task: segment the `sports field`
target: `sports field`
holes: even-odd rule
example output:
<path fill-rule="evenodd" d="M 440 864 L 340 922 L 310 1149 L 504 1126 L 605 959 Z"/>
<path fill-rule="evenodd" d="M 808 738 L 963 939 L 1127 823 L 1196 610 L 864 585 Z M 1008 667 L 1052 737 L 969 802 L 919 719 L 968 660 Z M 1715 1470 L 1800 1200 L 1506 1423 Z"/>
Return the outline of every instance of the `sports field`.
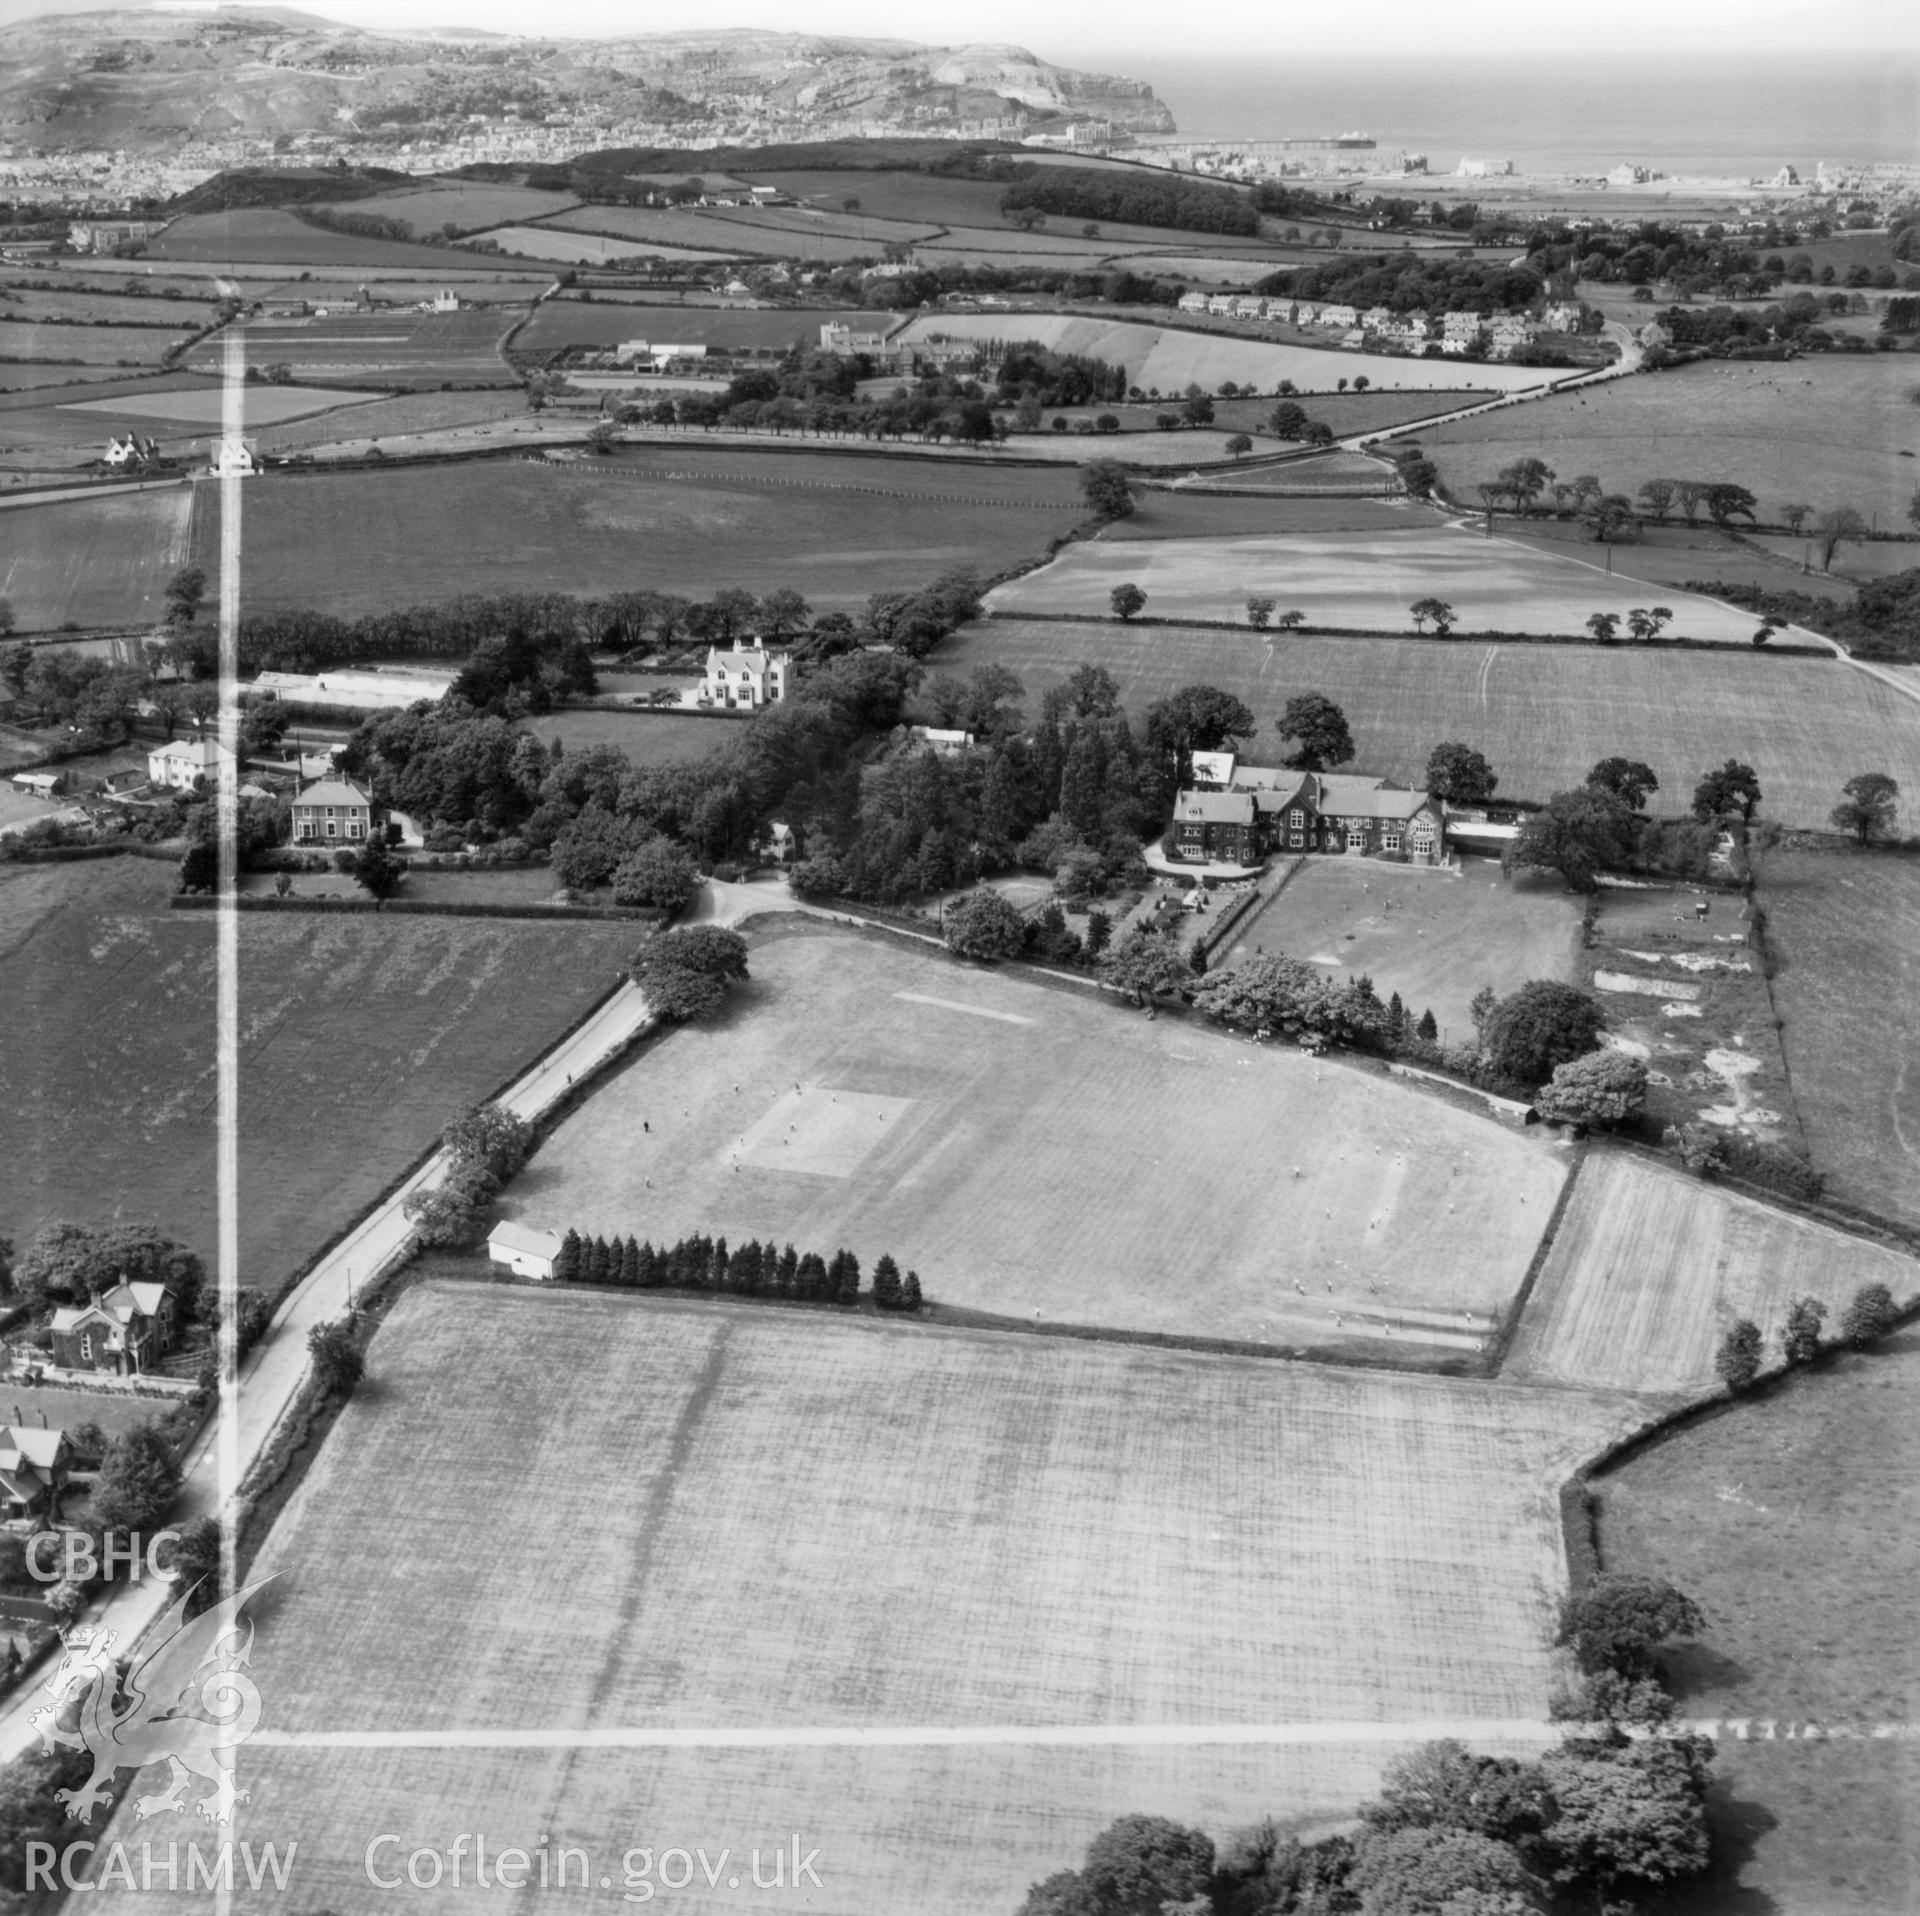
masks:
<path fill-rule="evenodd" d="M 1719 1740 L 1715 1819 L 1733 1863 L 1675 1909 L 1691 1916 L 1746 1910 L 1873 1916 L 1920 1907 L 1920 1856 L 1914 1848 L 1914 1803 L 1920 1800 L 1920 1757 L 1911 1734 L 1920 1659 L 1920 1335 L 1909 1329 L 1867 1356 L 1842 1356 L 1771 1394 L 1674 1433 L 1599 1477 L 1601 1549 L 1608 1568 L 1671 1579 L 1704 1607 L 1708 1639 L 1669 1654 L 1684 1715 L 1756 1721 L 1752 1735 Z"/>
<path fill-rule="evenodd" d="M 1462 1043 L 1471 1037 L 1470 1001 L 1484 985 L 1502 997 L 1533 978 L 1572 978 L 1580 921 L 1578 902 L 1551 874 L 1531 873 L 1508 882 L 1491 859 L 1471 859 L 1458 874 L 1377 861 L 1310 856 L 1268 905 L 1240 924 L 1229 953 L 1214 962 L 1234 962 L 1258 948 L 1309 960 L 1338 977 L 1366 974 L 1384 1001 L 1397 991 L 1414 1019 L 1430 1007 L 1445 1042 Z"/>
<path fill-rule="evenodd" d="M 1637 1157 L 1606 1150 L 1587 1157 L 1502 1373 L 1524 1381 L 1690 1395 L 1718 1388 L 1712 1356 L 1729 1326 L 1743 1316 L 1759 1325 L 1766 1340 L 1766 1368 L 1779 1364 L 1779 1335 L 1789 1304 L 1801 1294 L 1822 1298 L 1837 1315 L 1860 1284 L 1884 1281 L 1902 1305 L 1920 1297 L 1920 1261 Z"/>
<path fill-rule="evenodd" d="M 11 509 L 0 520 L 0 596 L 10 600 L 21 629 L 50 631 L 71 620 L 82 627 L 159 622 L 167 579 L 188 559 L 195 495 L 190 485 L 180 484 L 165 489 Z"/>
<path fill-rule="evenodd" d="M 1374 1786 L 1395 1741 L 1344 1740 L 1326 1725 L 1406 1724 L 1409 1741 L 1461 1718 L 1542 1718 L 1555 1660 L 1543 1646 L 1562 1566 L 1554 1487 L 1572 1463 L 1622 1428 L 1619 1401 L 829 1317 L 788 1310 L 429 1283 L 402 1300 L 371 1346 L 369 1374 L 255 1564 L 282 1579 L 259 1603 L 255 1660 L 267 1716 L 241 1755 L 236 1839 L 300 1843 L 289 1890 L 248 1895 L 248 1909 L 369 1916 L 395 1901 L 366 1877 L 368 1842 L 392 1831 L 400 1855 L 484 1830 L 488 1847 L 578 1847 L 617 1893 L 628 1849 L 729 1849 L 736 1865 L 661 1907 L 739 1910 L 784 1903 L 849 1916 L 971 1916 L 1008 1910 L 1126 1806 L 1225 1831 L 1269 1812 L 1285 1820 L 1341 1817 Z M 787 1899 L 752 1887 L 745 1859 L 798 1833 L 822 1887 Z M 466 1732 L 459 1749 L 300 1747 L 305 1733 Z M 490 1748 L 487 1732 L 593 1732 L 601 1747 Z M 619 1732 L 687 1737 L 733 1731 L 732 1747 L 613 1743 Z M 186 1908 L 158 1880 L 138 1905 Z M 110 1833 L 138 1846 L 130 1809 Z"/>
<path fill-rule="evenodd" d="M 498 349 L 522 311 L 487 307 L 440 313 L 414 311 L 330 312 L 327 317 L 261 318 L 248 321 L 241 332 L 248 366 L 289 365 L 296 380 L 391 385 L 437 385 L 446 381 L 503 385 L 518 383 Z M 193 349 L 188 362 L 204 370 L 221 371 L 227 346 L 224 330 Z"/>
<path fill-rule="evenodd" d="M 1454 607 L 1460 631 L 1580 636 L 1590 615 L 1605 611 L 1620 616 L 1648 599 L 1644 587 L 1607 576 L 1600 566 L 1449 526 L 1370 537 L 1352 535 L 1190 539 L 1144 547 L 1136 541 L 1091 540 L 1069 547 L 1045 567 L 996 589 L 989 602 L 996 612 L 1106 614 L 1112 588 L 1129 581 L 1146 591 L 1149 616 L 1243 622 L 1248 594 L 1261 592 L 1305 613 L 1308 626 L 1412 632 L 1411 604 L 1422 597 L 1437 597 Z M 1755 624 L 1753 615 L 1705 598 L 1668 591 L 1663 597 L 1675 612 L 1671 634 L 1727 644 L 1748 644 Z"/>
<path fill-rule="evenodd" d="M 1839 1195 L 1909 1222 L 1920 1221 L 1920 1010 L 1920 864 L 1896 855 L 1778 850 L 1765 854 L 1758 875 L 1776 964 L 1773 991 L 1795 1098 L 1811 1151 Z"/>
<path fill-rule="evenodd" d="M 1759 497 L 1763 517 L 1774 521 L 1783 503 L 1805 502 L 1819 509 L 1851 504 L 1864 515 L 1877 511 L 1881 527 L 1897 525 L 1916 483 L 1914 461 L 1900 452 L 1920 454 L 1920 409 L 1908 400 L 1916 379 L 1913 360 L 1902 354 L 1833 354 L 1804 357 L 1786 365 L 1704 362 L 1656 375 L 1623 380 L 1462 421 L 1422 435 L 1450 497 L 1473 504 L 1476 484 L 1521 457 L 1540 456 L 1564 480 L 1592 472 L 1610 489 L 1634 494 L 1645 481 L 1661 476 L 1743 484 Z"/>
<path fill-rule="evenodd" d="M 1209 684 L 1233 691 L 1269 729 L 1289 696 L 1309 689 L 1324 692 L 1345 711 L 1358 746 L 1354 769 L 1415 783 L 1438 742 L 1461 739 L 1485 753 L 1501 779 L 1501 795 L 1539 799 L 1581 783 L 1598 758 L 1619 754 L 1648 762 L 1680 810 L 1705 770 L 1733 756 L 1755 765 L 1764 791 L 1761 816 L 1797 826 L 1824 826 L 1841 782 L 1855 766 L 1884 768 L 1906 788 L 1920 791 L 1920 708 L 1892 688 L 1836 660 L 1756 657 L 1748 647 L 1709 652 L 1630 653 L 1627 649 L 1319 638 L 1093 624 L 1027 622 L 1009 618 L 977 622 L 940 649 L 938 669 L 962 672 L 991 659 L 1021 676 L 1031 703 L 1082 663 L 1111 670 L 1133 715 L 1184 685 Z"/>
<path fill-rule="evenodd" d="M 1453 388 L 1462 377 L 1458 363 L 1311 348 L 1117 321 L 1056 314 L 944 314 L 915 320 L 902 337 L 906 341 L 1029 338 L 1060 351 L 1094 356 L 1126 367 L 1129 382 L 1152 394 L 1180 395 L 1194 381 L 1210 392 L 1227 380 L 1270 393 L 1285 379 L 1307 394 L 1334 390 L 1338 382 L 1363 374 L 1378 389 Z M 1548 370 L 1492 364 L 1474 367 L 1473 384 L 1504 392 L 1540 386 L 1555 375 Z"/>
<path fill-rule="evenodd" d="M 868 1263 L 885 1251 L 918 1271 L 931 1298 L 1018 1318 L 1433 1359 L 1471 1357 L 1518 1287 L 1562 1180 L 1559 1151 L 1376 1076 L 1063 991 L 788 920 L 753 952 L 754 987 L 724 1025 L 675 1033 L 558 1128 L 525 1186 L 521 1214 L 536 1225 L 673 1238 L 697 1230 L 849 1246 Z"/>
<path fill-rule="evenodd" d="M 241 920 L 241 1252 L 243 1281 L 273 1288 L 364 1208 L 455 1114 L 495 1090 L 603 995 L 633 948 L 632 926 L 420 918 L 317 917 L 300 914 Z M 151 1219 L 210 1258 L 214 1255 L 214 914 L 168 911 L 176 874 L 170 863 L 125 858 L 78 864 L 0 867 L 0 1083 L 0 1162 L 6 1166 L 8 1234 L 22 1243 L 48 1219 Z"/>
<path fill-rule="evenodd" d="M 852 607 L 873 594 L 967 565 L 986 575 L 1041 548 L 1085 512 L 1071 471 L 965 474 L 940 466 L 801 455 L 763 459 L 672 448 L 568 466 L 507 460 L 375 473 L 279 475 L 248 493 L 242 586 L 255 603 L 367 612 L 459 593 L 550 589 L 586 593 L 649 587 L 705 598 L 726 584 L 761 592 L 790 585 L 817 607 Z"/>

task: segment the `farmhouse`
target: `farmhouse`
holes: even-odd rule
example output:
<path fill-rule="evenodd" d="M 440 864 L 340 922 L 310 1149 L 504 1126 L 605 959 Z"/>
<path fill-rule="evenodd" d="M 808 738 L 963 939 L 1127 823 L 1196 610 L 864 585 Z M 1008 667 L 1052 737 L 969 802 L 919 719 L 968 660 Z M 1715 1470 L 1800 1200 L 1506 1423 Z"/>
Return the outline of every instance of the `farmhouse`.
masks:
<path fill-rule="evenodd" d="M 711 647 L 697 698 L 703 703 L 753 709 L 782 700 L 786 694 L 792 654 L 777 653 L 736 640 L 728 651 Z"/>
<path fill-rule="evenodd" d="M 1166 847 L 1170 856 L 1196 862 L 1228 861 L 1251 865 L 1274 851 L 1384 856 L 1422 864 L 1439 864 L 1445 851 L 1444 808 L 1429 797 L 1382 778 L 1235 765 L 1229 753 L 1195 754 L 1194 777 L 1225 778 L 1209 790 L 1197 786 L 1179 794 Z"/>
<path fill-rule="evenodd" d="M 109 468 L 144 465 L 158 460 L 160 456 L 158 443 L 150 437 L 144 440 L 129 430 L 123 441 L 117 434 L 110 438 L 102 457 L 102 463 Z"/>
<path fill-rule="evenodd" d="M 562 1239 L 553 1232 L 532 1228 L 509 1221 L 501 1221 L 488 1236 L 488 1260 L 508 1266 L 516 1275 L 542 1281 L 549 1281 L 554 1277 L 555 1263 L 562 1247 Z"/>
<path fill-rule="evenodd" d="M 72 1452 L 63 1430 L 15 1426 L 0 1430 L 0 1514 L 9 1522 L 51 1517 L 57 1513 L 59 1496 L 67 1480 Z"/>
<path fill-rule="evenodd" d="M 66 1369 L 104 1371 L 122 1375 L 140 1374 L 152 1370 L 174 1340 L 175 1303 L 170 1288 L 160 1283 L 124 1281 L 84 1305 L 57 1308 L 50 1323 L 54 1363 Z"/>
<path fill-rule="evenodd" d="M 178 791 L 195 791 L 219 776 L 220 767 L 235 763 L 233 756 L 215 739 L 201 739 L 193 741 L 175 740 L 148 753 L 148 780 L 153 786 Z"/>
<path fill-rule="evenodd" d="M 216 478 L 253 476 L 259 470 L 253 451 L 238 439 L 223 439 L 209 466 L 209 475 Z"/>
<path fill-rule="evenodd" d="M 291 814 L 291 834 L 294 844 L 361 843 L 370 837 L 375 813 L 369 796 L 344 779 L 326 778 L 305 787 L 294 796 Z"/>

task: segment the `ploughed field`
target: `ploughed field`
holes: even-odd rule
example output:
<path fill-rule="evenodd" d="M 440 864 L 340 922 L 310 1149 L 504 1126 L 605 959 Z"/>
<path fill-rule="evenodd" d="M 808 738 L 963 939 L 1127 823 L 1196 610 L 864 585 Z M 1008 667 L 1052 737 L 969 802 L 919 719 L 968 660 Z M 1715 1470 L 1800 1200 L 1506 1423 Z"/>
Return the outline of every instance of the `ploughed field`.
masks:
<path fill-rule="evenodd" d="M 522 312 L 513 309 L 465 308 L 443 314 L 413 310 L 327 312 L 327 316 L 258 317 L 239 328 L 247 366 L 261 368 L 284 363 L 300 381 L 437 386 L 444 382 L 514 385 L 518 381 L 498 349 Z M 189 365 L 215 374 L 224 370 L 228 328 L 211 336 L 188 355 Z"/>
<path fill-rule="evenodd" d="M 1007 1910 L 1125 1806 L 1225 1831 L 1269 1812 L 1286 1820 L 1349 1815 L 1397 1746 L 1464 1719 L 1543 1720 L 1557 1659 L 1545 1646 L 1561 1563 L 1555 1485 L 1631 1415 L 1620 1400 L 966 1331 L 786 1308 L 430 1282 L 403 1299 L 371 1344 L 369 1374 L 261 1551 L 256 1663 L 270 1714 L 243 1754 L 236 1840 L 300 1844 L 288 1890 L 248 1892 L 249 1909 L 371 1914 L 394 1900 L 367 1877 L 368 1843 L 391 1832 L 376 1869 L 481 1830 L 489 1845 L 583 1849 L 588 1880 L 628 1888 L 629 1850 L 728 1849 L 733 1863 L 667 1907 L 765 1908 L 747 1867 L 750 1849 L 818 1851 L 809 1907 L 855 1916 Z M 325 1747 L 305 1737 L 451 1735 L 455 1747 Z M 134 1845 L 154 1833 L 125 1810 L 104 1835 Z M 139 1906 L 187 1907 L 160 1879 Z"/>
<path fill-rule="evenodd" d="M 195 513 L 194 488 L 180 483 L 167 488 L 8 510 L 0 520 L 0 598 L 9 599 L 20 629 L 49 632 L 70 621 L 84 627 L 160 621 L 167 579 L 188 559 Z"/>
<path fill-rule="evenodd" d="M 1443 526 L 1374 536 L 1205 537 L 1152 543 L 1098 540 L 1073 545 L 1046 566 L 997 588 L 989 602 L 996 612 L 1109 616 L 1110 593 L 1118 584 L 1135 583 L 1147 594 L 1146 616 L 1246 623 L 1246 598 L 1256 592 L 1305 613 L 1307 627 L 1412 632 L 1411 604 L 1435 597 L 1454 607 L 1458 631 L 1580 636 L 1590 615 L 1605 612 L 1620 618 L 1655 595 L 1637 581 L 1607 576 L 1599 564 Z M 1664 590 L 1657 596 L 1675 612 L 1668 635 L 1745 646 L 1756 626 L 1754 616 L 1707 598 Z M 1264 476 L 1284 482 L 1291 470 L 1279 467 Z"/>
<path fill-rule="evenodd" d="M 1755 766 L 1765 795 L 1759 816 L 1795 826 L 1825 826 L 1844 779 L 1861 766 L 1887 770 L 1906 790 L 1920 789 L 1920 708 L 1892 687 L 1837 660 L 1756 655 L 1750 648 L 1698 651 L 1312 637 L 997 618 L 974 623 L 936 653 L 938 669 L 962 672 L 991 660 L 1020 675 L 1030 704 L 1084 663 L 1111 671 L 1136 721 L 1149 704 L 1190 683 L 1216 685 L 1245 699 L 1262 724 L 1245 756 L 1276 763 L 1285 751 L 1271 729 L 1289 696 L 1322 691 L 1344 710 L 1357 743 L 1353 769 L 1418 784 L 1435 744 L 1460 739 L 1485 753 L 1501 780 L 1501 794 L 1540 800 L 1581 783 L 1596 760 L 1618 754 L 1648 762 L 1661 782 L 1654 810 L 1684 812 L 1701 774 L 1733 755 Z"/>
<path fill-rule="evenodd" d="M 251 914 L 240 920 L 240 1245 L 242 1280 L 273 1289 L 346 1225 L 463 1110 L 496 1090 L 605 994 L 634 946 L 632 926 L 421 918 Z M 168 863 L 130 858 L 0 868 L 0 1082 L 0 1146 L 9 1234 L 22 1243 L 47 1220 L 68 1217 L 90 1224 L 148 1219 L 211 1259 L 215 1248 L 215 914 L 167 910 L 176 875 Z"/>
<path fill-rule="evenodd" d="M 536 1226 L 672 1240 L 695 1231 L 853 1250 L 868 1267 L 883 1252 L 917 1271 L 930 1298 L 1007 1317 L 1372 1355 L 1403 1363 L 1471 1364 L 1519 1288 L 1564 1176 L 1559 1151 L 1387 1079 L 1182 1022 L 1155 1021 L 1094 995 L 1058 989 L 786 920 L 752 951 L 753 982 L 717 1026 L 678 1030 L 561 1124 L 512 1195 L 514 1212 Z"/>
<path fill-rule="evenodd" d="M 349 615 L 472 592 L 669 590 L 701 599 L 730 584 L 761 592 L 790 585 L 817 608 L 854 608 L 874 592 L 924 583 L 943 570 L 969 566 L 984 576 L 1037 551 L 1084 516 L 1075 476 L 1068 470 L 978 474 L 935 463 L 704 452 L 668 447 L 567 463 L 509 460 L 349 474 L 277 474 L 247 491 L 242 586 L 251 604 L 310 607 Z"/>

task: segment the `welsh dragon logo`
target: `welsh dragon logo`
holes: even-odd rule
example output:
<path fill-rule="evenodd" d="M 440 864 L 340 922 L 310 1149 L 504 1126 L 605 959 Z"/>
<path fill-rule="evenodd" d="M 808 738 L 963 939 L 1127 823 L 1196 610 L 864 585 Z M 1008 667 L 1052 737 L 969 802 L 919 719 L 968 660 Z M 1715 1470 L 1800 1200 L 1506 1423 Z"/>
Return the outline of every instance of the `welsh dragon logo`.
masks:
<path fill-rule="evenodd" d="M 164 1792 L 135 1798 L 138 1817 L 183 1812 L 190 1779 L 197 1776 L 213 1786 L 196 1804 L 201 1816 L 216 1825 L 229 1825 L 235 1804 L 249 1800 L 249 1793 L 235 1789 L 232 1751 L 256 1729 L 261 1710 L 259 1690 L 248 1672 L 254 1626 L 240 1623 L 238 1611 L 270 1578 L 254 1583 L 188 1621 L 185 1615 L 192 1588 L 180 1594 L 122 1676 L 112 1655 L 114 1632 L 76 1630 L 68 1635 L 61 1663 L 41 1687 L 55 1699 L 54 1707 L 37 1710 L 31 1719 L 48 1751 L 85 1750 L 93 1758 L 93 1773 L 81 1788 L 56 1792 L 69 1818 L 89 1824 L 95 1806 L 111 1801 L 106 1786 L 118 1770 L 169 1761 L 172 1781 Z"/>

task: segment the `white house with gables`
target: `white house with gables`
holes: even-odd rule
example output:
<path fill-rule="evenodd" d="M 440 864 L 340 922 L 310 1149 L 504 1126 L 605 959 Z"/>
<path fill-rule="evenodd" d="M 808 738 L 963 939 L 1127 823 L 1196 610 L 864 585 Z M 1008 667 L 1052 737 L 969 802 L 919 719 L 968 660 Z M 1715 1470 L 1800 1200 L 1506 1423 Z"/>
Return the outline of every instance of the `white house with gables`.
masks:
<path fill-rule="evenodd" d="M 175 740 L 148 752 L 148 778 L 151 785 L 162 789 L 186 792 L 196 791 L 218 779 L 222 765 L 235 763 L 233 756 L 212 737 L 193 740 Z"/>
<path fill-rule="evenodd" d="M 790 652 L 776 652 L 736 639 L 730 649 L 710 648 L 698 695 L 699 702 L 730 709 L 755 710 L 786 698 L 792 662 Z"/>

